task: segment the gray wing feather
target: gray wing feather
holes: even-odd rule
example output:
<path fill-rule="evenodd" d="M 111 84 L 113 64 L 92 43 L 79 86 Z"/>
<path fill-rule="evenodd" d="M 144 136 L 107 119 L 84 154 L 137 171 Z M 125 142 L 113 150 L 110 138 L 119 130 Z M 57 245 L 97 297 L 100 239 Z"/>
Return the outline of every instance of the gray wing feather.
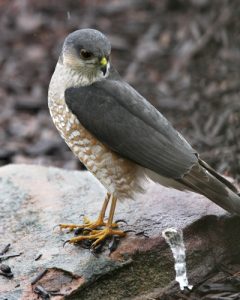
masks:
<path fill-rule="evenodd" d="M 123 81 L 107 79 L 103 81 L 97 82 L 89 86 L 70 88 L 65 91 L 65 100 L 69 108 L 77 117 L 81 124 L 99 140 L 111 149 L 127 159 L 131 160 L 144 167 L 152 170 L 163 176 L 178 179 L 183 177 L 198 161 L 195 151 L 191 147 L 186 141 L 171 125 L 162 115 L 159 111 L 148 102 L 138 93 L 133 88 Z"/>

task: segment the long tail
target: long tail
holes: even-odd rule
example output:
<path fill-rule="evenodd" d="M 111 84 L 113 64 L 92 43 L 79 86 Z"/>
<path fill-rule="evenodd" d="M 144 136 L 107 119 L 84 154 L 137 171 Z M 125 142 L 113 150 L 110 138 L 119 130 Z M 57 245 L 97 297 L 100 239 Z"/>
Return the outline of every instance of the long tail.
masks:
<path fill-rule="evenodd" d="M 226 179 L 219 174 L 213 169 L 205 162 L 200 159 L 198 165 L 194 166 L 188 174 L 186 174 L 182 179 L 178 180 L 189 189 L 194 191 L 205 196 L 226 210 L 230 212 L 235 213 L 240 215 L 240 195 L 237 190 L 235 186 Z"/>

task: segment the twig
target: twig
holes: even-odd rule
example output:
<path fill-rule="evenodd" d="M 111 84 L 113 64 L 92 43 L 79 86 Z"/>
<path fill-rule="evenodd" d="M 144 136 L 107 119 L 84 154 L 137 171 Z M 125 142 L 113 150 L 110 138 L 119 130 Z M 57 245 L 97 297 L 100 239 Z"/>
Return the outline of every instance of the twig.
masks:
<path fill-rule="evenodd" d="M 46 269 L 45 269 L 42 271 L 36 276 L 31 280 L 31 285 L 33 285 L 38 281 L 46 274 L 48 270 Z"/>
<path fill-rule="evenodd" d="M 21 253 L 23 252 L 16 254 L 4 255 L 0 255 L 0 261 L 3 260 L 9 259 L 10 258 L 17 257 L 23 254 Z"/>

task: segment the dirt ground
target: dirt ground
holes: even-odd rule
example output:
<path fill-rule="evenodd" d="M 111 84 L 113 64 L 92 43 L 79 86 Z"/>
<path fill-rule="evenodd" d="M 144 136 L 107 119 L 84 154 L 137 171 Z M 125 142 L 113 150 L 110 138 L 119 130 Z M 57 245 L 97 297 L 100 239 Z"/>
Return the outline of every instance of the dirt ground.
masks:
<path fill-rule="evenodd" d="M 68 169 L 79 169 L 83 168 L 62 140 L 53 125 L 47 108 L 47 95 L 48 85 L 52 74 L 65 36 L 73 30 L 89 27 L 101 30 L 109 37 L 112 43 L 112 62 L 124 78 L 130 83 L 164 114 L 185 137 L 207 162 L 223 174 L 232 176 L 240 182 L 240 27 L 240 6 L 238 0 L 115 0 L 111 1 L 103 0 L 86 1 L 68 0 L 40 0 L 0 0 L 0 105 L 0 165 L 11 163 L 34 163 L 62 167 Z"/>

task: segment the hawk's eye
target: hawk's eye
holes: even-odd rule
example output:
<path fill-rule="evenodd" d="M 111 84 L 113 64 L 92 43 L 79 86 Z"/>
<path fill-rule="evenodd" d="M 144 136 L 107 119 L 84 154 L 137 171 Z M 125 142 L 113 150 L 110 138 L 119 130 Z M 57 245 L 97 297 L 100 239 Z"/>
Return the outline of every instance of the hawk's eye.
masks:
<path fill-rule="evenodd" d="M 89 59 L 94 55 L 92 53 L 84 49 L 81 49 L 80 54 L 83 59 Z"/>

